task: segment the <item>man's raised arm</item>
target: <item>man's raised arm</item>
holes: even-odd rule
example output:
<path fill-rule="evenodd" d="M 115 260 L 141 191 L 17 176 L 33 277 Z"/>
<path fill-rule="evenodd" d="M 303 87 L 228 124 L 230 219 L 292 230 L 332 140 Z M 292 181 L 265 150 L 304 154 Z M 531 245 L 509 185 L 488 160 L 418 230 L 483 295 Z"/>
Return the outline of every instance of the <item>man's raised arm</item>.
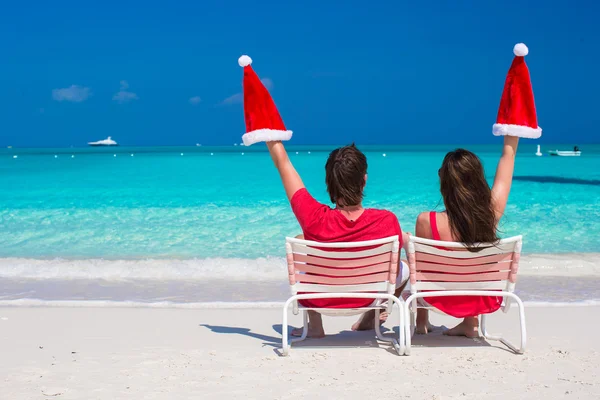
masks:
<path fill-rule="evenodd" d="M 283 144 L 281 141 L 267 142 L 266 143 L 273 161 L 278 170 L 288 198 L 290 200 L 296 192 L 305 187 L 299 175 L 293 166 L 290 160 Z"/>

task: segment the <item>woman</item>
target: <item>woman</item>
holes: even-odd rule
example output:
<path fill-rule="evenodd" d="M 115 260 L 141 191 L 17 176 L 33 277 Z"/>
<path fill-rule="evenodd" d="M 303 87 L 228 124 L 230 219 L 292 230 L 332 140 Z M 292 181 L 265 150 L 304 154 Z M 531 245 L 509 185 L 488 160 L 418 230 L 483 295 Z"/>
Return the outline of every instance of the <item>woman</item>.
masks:
<path fill-rule="evenodd" d="M 488 186 L 481 161 L 477 156 L 468 150 L 458 149 L 447 154 L 439 171 L 440 188 L 446 210 L 442 212 L 424 212 L 418 216 L 416 226 L 416 236 L 436 240 L 462 242 L 468 247 L 480 242 L 498 242 L 497 225 L 504 212 L 511 186 L 514 167 L 514 161 L 518 144 L 518 137 L 504 136 L 503 149 L 492 188 Z M 478 337 L 479 315 L 496 311 L 501 306 L 502 298 L 485 296 L 458 296 L 454 297 L 439 297 L 425 298 L 427 303 L 445 313 L 464 320 L 457 326 L 445 332 L 449 336 L 457 336 Z M 425 334 L 432 328 L 428 321 L 428 309 L 418 309 L 416 327 L 417 333 Z"/>

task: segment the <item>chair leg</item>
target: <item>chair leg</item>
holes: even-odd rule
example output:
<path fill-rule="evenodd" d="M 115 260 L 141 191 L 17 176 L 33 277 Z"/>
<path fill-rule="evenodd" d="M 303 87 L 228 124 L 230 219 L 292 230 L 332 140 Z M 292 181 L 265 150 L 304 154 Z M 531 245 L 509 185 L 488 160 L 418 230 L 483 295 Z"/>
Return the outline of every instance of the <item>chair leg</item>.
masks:
<path fill-rule="evenodd" d="M 525 311 L 523 303 L 520 301 L 518 302 L 519 308 L 520 323 L 521 333 L 521 347 L 519 353 L 519 354 L 523 354 L 525 351 L 527 339 L 526 324 L 525 315 Z"/>
<path fill-rule="evenodd" d="M 408 356 L 409 354 L 410 356 L 411 346 L 412 333 L 414 330 L 414 315 L 411 310 L 410 307 L 411 302 L 407 301 L 404 305 L 403 310 L 405 322 L 405 327 L 404 325 L 405 333 L 404 331 L 405 347 L 404 354 Z"/>
<path fill-rule="evenodd" d="M 377 339 L 388 342 L 391 340 L 390 339 L 383 336 L 381 332 L 379 321 L 380 317 L 380 310 L 376 308 L 375 312 L 374 321 L 374 325 Z"/>
<path fill-rule="evenodd" d="M 400 320 L 399 329 L 399 339 L 384 337 L 381 331 L 379 322 L 380 318 L 380 310 L 378 309 L 375 310 L 375 318 L 374 323 L 376 335 L 377 339 L 383 341 L 392 343 L 399 356 L 404 354 L 404 347 L 403 328 L 404 324 L 403 311 L 400 303 L 394 299 L 388 301 L 393 301 L 398 307 L 399 316 Z"/>
<path fill-rule="evenodd" d="M 514 300 L 517 304 L 519 309 L 519 315 L 521 335 L 521 341 L 519 349 L 511 343 L 500 335 L 493 335 L 489 333 L 486 326 L 487 318 L 486 314 L 482 315 L 481 320 L 481 328 L 482 334 L 486 340 L 494 340 L 499 341 L 505 345 L 514 352 L 518 354 L 523 354 L 525 350 L 526 342 L 526 332 L 525 313 L 524 306 L 521 300 L 515 297 Z"/>
<path fill-rule="evenodd" d="M 308 332 L 308 326 L 309 328 L 308 321 L 308 311 L 306 310 L 302 310 L 303 316 L 303 331 L 301 337 L 297 338 L 294 338 L 290 339 L 290 343 L 293 343 L 305 340 L 307 336 Z"/>
<path fill-rule="evenodd" d="M 288 333 L 288 319 L 287 315 L 288 303 L 286 302 L 283 309 L 282 328 L 282 355 L 284 356 L 288 356 L 289 352 Z"/>
<path fill-rule="evenodd" d="M 413 306 L 412 310 L 410 314 L 411 317 L 410 322 L 410 331 L 411 337 L 414 336 L 416 329 L 416 318 L 418 310 L 418 306 L 416 301 L 413 301 Z"/>
<path fill-rule="evenodd" d="M 405 317 L 404 311 L 403 302 L 398 301 L 397 304 L 398 308 L 399 320 L 399 343 L 400 347 L 401 355 L 404 355 L 406 351 L 406 342 L 405 331 L 404 327 L 409 323 Z"/>
<path fill-rule="evenodd" d="M 483 314 L 482 316 L 481 314 L 481 330 L 482 336 L 486 339 L 491 340 L 495 340 L 499 341 L 503 338 L 499 335 L 493 335 L 488 332 L 487 327 L 487 319 L 488 315 L 487 314 Z"/>

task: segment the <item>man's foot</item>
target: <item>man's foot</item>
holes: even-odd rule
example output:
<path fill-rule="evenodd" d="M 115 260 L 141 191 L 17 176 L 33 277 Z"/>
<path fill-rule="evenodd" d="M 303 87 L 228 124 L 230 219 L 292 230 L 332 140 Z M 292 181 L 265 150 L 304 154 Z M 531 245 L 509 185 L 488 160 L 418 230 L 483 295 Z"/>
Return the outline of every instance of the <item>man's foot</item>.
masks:
<path fill-rule="evenodd" d="M 325 335 L 323 327 L 313 327 L 309 324 L 307 336 L 307 338 L 321 338 L 325 337 Z M 297 337 L 301 337 L 303 332 L 303 328 L 296 328 L 291 331 L 291 336 Z"/>
<path fill-rule="evenodd" d="M 307 338 L 321 338 L 325 337 L 322 320 L 322 315 L 312 310 L 308 312 L 308 327 Z M 301 337 L 303 332 L 303 328 L 297 328 L 292 330 L 291 335 L 297 337 Z"/>
<path fill-rule="evenodd" d="M 460 324 L 455 327 L 444 332 L 444 335 L 453 336 L 464 336 L 470 338 L 476 338 L 480 337 L 479 330 L 479 325 L 477 317 L 473 317 L 469 318 L 465 318 Z"/>
<path fill-rule="evenodd" d="M 360 331 L 373 330 L 375 327 L 375 310 L 370 310 L 363 314 L 362 314 L 358 321 L 352 325 L 351 329 L 354 331 Z M 380 325 L 386 321 L 388 317 L 388 312 L 380 312 L 379 321 Z"/>

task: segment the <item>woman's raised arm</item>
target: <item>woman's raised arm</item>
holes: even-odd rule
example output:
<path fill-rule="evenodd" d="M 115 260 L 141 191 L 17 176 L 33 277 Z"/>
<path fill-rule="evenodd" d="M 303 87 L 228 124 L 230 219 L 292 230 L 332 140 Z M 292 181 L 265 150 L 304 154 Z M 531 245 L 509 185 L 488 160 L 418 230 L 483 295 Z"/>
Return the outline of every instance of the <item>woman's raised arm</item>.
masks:
<path fill-rule="evenodd" d="M 501 157 L 498 164 L 492 190 L 492 200 L 497 220 L 499 221 L 504 213 L 511 187 L 513 177 L 515 157 L 516 155 L 519 139 L 518 137 L 510 136 L 504 136 L 504 143 Z"/>

